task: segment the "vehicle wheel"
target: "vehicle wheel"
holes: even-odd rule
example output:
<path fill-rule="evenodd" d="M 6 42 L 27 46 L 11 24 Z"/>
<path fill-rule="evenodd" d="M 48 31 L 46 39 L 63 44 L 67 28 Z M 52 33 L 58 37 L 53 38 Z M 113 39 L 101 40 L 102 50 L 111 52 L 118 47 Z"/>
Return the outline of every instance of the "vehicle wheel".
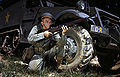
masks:
<path fill-rule="evenodd" d="M 89 63 L 92 58 L 94 50 L 93 49 L 92 39 L 90 35 L 86 29 L 82 29 L 81 27 L 76 27 L 69 29 L 66 34 L 67 38 L 67 44 L 64 46 L 65 50 L 65 56 L 60 66 L 59 65 L 59 69 L 63 70 L 72 69 L 77 67 L 80 66 L 81 68 L 85 66 Z"/>

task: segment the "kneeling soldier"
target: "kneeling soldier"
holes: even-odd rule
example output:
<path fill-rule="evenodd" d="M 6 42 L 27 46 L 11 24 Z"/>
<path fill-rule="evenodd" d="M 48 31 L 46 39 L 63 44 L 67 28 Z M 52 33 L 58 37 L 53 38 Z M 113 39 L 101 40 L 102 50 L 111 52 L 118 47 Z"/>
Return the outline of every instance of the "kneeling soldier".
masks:
<path fill-rule="evenodd" d="M 33 48 L 35 52 L 35 55 L 34 55 L 29 63 L 29 68 L 32 70 L 40 70 L 43 64 L 43 59 L 46 53 L 47 53 L 49 57 L 53 57 L 56 56 L 55 58 L 57 62 L 57 66 L 58 68 L 61 63 L 63 58 L 64 48 L 65 42 L 66 44 L 65 34 L 68 29 L 67 27 L 63 25 L 61 28 L 62 28 L 62 36 L 60 37 L 59 33 L 55 32 L 53 33 L 47 30 L 51 27 L 51 23 L 52 24 L 54 20 L 53 16 L 49 13 L 43 13 L 41 16 L 41 22 L 37 25 L 34 26 L 31 30 L 28 36 L 28 40 L 30 44 L 31 43 L 32 44 L 34 48 Z M 52 35 L 52 37 L 50 38 L 47 37 L 51 37 L 50 36 Z M 44 39 L 47 38 L 49 39 Z"/>

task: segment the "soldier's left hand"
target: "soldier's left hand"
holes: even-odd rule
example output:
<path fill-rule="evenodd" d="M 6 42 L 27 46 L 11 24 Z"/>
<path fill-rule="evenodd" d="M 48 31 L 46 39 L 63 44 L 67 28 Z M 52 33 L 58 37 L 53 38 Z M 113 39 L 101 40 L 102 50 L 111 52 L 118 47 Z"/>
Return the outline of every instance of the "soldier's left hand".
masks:
<path fill-rule="evenodd" d="M 63 32 L 62 30 L 62 33 L 64 36 L 65 34 L 68 30 L 69 28 L 68 27 L 63 25 L 62 28 Z"/>

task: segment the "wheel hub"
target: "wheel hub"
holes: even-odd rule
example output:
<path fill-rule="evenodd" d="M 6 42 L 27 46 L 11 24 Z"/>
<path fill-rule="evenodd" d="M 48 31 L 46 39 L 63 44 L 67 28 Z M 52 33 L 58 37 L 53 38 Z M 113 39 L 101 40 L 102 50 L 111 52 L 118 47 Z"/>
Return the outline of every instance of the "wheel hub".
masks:
<path fill-rule="evenodd" d="M 74 39 L 70 37 L 67 37 L 67 43 L 64 48 L 65 48 L 65 58 L 67 62 L 66 63 L 72 62 L 70 61 L 75 57 L 77 50 L 77 48 L 76 43 Z"/>

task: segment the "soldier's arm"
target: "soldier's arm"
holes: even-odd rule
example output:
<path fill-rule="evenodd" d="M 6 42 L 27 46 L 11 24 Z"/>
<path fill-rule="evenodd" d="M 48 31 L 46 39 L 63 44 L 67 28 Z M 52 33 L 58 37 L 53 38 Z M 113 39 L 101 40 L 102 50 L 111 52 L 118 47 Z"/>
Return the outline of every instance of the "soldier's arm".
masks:
<path fill-rule="evenodd" d="M 27 39 L 28 39 L 29 42 L 35 42 L 45 38 L 44 36 L 44 32 L 38 33 L 37 34 L 38 31 L 37 26 L 34 26 L 29 34 Z"/>

